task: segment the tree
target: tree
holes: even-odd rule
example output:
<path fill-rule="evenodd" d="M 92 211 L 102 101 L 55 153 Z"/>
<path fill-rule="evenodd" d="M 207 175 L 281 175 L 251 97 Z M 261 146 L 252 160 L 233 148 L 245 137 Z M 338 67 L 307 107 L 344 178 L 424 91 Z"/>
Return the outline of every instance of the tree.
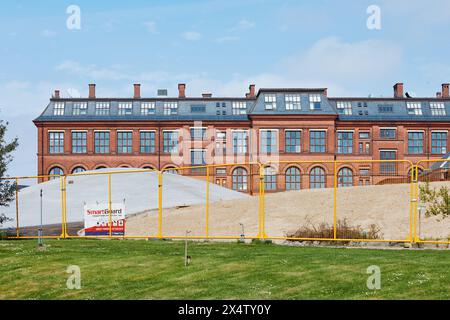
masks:
<path fill-rule="evenodd" d="M 14 181 L 1 179 L 7 177 L 6 174 L 8 166 L 13 159 L 12 153 L 18 146 L 18 139 L 14 138 L 11 142 L 7 142 L 5 136 L 7 131 L 7 127 L 8 123 L 0 119 L 0 207 L 7 207 L 12 200 L 13 202 L 15 195 L 15 191 L 16 185 Z M 9 219 L 3 214 L 0 214 L 0 225 L 1 225 Z"/>
<path fill-rule="evenodd" d="M 440 216 L 444 219 L 450 215 L 450 191 L 448 187 L 442 186 L 438 189 L 434 188 L 430 188 L 429 182 L 424 183 L 426 184 L 420 186 L 420 199 L 426 206 L 426 211 L 425 213 L 427 217 L 432 216 Z"/>

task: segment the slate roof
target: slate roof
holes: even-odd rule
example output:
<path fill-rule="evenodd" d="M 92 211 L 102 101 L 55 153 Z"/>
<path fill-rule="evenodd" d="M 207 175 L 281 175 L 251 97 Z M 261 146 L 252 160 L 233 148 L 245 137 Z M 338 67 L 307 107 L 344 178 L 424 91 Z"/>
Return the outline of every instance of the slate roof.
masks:
<path fill-rule="evenodd" d="M 450 121 L 450 99 L 428 97 L 422 98 L 391 98 L 357 97 L 327 97 L 325 88 L 261 88 L 254 98 L 230 97 L 198 97 L 192 98 L 164 97 L 135 99 L 119 98 L 103 98 L 89 99 L 85 98 L 63 99 L 52 98 L 40 116 L 36 117 L 35 122 L 60 121 L 194 121 L 249 121 L 252 115 L 265 115 L 269 116 L 278 115 L 335 115 L 340 121 Z M 286 110 L 285 95 L 295 95 L 299 97 L 301 108 L 294 110 Z M 151 102 L 155 104 L 155 114 L 141 115 L 141 104 L 145 102 Z M 110 102 L 110 110 L 108 115 L 101 115 L 96 113 L 96 105 L 100 102 Z M 165 102 L 176 102 L 178 106 L 176 114 L 164 115 L 164 106 Z M 87 114 L 74 115 L 73 111 L 74 103 L 87 103 Z M 265 98 L 268 94 L 276 98 L 276 109 L 266 111 Z M 129 101 L 132 105 L 132 111 L 128 114 L 119 114 L 118 104 Z M 245 103 L 246 114 L 233 114 L 232 103 Z M 310 109 L 310 99 L 311 95 L 320 96 L 320 108 L 315 110 Z M 408 112 L 407 103 L 420 103 L 421 112 Z M 430 105 L 432 103 L 443 107 L 443 114 L 433 114 Z M 62 114 L 58 114 L 54 109 L 56 104 L 65 105 Z M 339 105 L 347 105 L 346 111 L 338 108 Z"/>

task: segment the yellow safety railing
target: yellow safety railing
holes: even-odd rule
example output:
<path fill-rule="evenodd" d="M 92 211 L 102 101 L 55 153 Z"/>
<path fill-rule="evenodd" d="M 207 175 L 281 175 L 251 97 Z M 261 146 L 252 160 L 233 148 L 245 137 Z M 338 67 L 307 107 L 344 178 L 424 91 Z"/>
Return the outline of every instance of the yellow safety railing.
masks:
<path fill-rule="evenodd" d="M 59 179 L 59 200 L 61 209 L 60 222 L 44 235 L 45 238 L 73 238 L 77 237 L 94 238 L 145 238 L 168 239 L 239 239 L 243 236 L 247 239 L 264 239 L 298 241 L 340 241 L 371 242 L 450 243 L 450 237 L 441 237 L 446 231 L 445 223 L 436 226 L 442 229 L 440 234 L 433 235 L 426 227 L 432 224 L 431 220 L 421 215 L 425 204 L 420 203 L 419 184 L 426 181 L 433 182 L 450 181 L 450 172 L 447 165 L 439 167 L 438 164 L 447 164 L 445 159 L 421 160 L 416 163 L 406 160 L 341 160 L 304 160 L 270 161 L 266 163 L 251 162 L 168 168 L 159 170 L 149 169 L 114 170 L 60 175 L 45 175 L 2 178 L 15 184 L 15 232 L 8 238 L 36 238 L 35 228 L 22 227 L 21 209 L 37 204 L 37 199 L 27 204 L 19 187 L 21 182 L 29 180 L 37 182 L 46 181 L 51 178 Z M 398 216 L 398 221 L 392 220 L 394 224 L 398 224 L 399 237 L 392 236 L 376 238 L 347 237 L 339 228 L 339 223 L 347 217 L 348 195 L 365 190 L 360 188 L 344 189 L 349 186 L 362 188 L 368 185 L 399 185 L 398 189 L 404 212 Z M 116 235 L 113 231 L 113 195 L 122 196 L 113 187 L 113 178 L 117 175 L 146 173 L 153 172 L 157 178 L 157 189 L 155 213 L 155 224 L 144 234 L 134 234 Z M 315 217 L 319 221 L 330 222 L 331 232 L 325 236 L 294 236 L 273 227 L 281 218 L 274 215 L 280 200 L 271 191 L 287 190 L 287 168 L 297 168 L 300 175 L 290 182 L 296 189 L 306 189 L 317 184 L 333 191 L 324 191 L 324 204 L 328 208 Z M 74 226 L 68 216 L 68 198 L 70 191 L 71 177 L 105 176 L 105 197 L 108 208 L 108 236 L 90 236 L 73 234 Z M 188 210 L 201 212 L 200 221 L 191 221 L 198 231 L 188 235 L 175 233 L 165 227 L 165 223 L 174 217 L 165 214 L 164 200 L 165 194 L 165 172 L 176 171 L 180 174 L 195 177 L 205 182 L 204 197 L 203 203 Z M 226 180 L 226 184 L 231 187 L 234 183 L 233 170 L 238 167 L 245 168 L 247 192 L 255 196 L 250 198 L 249 207 L 254 203 L 255 222 L 248 216 L 248 226 L 256 228 L 241 234 L 234 232 L 214 229 L 214 224 L 218 218 L 214 215 L 217 209 L 211 199 L 216 184 Z M 278 165 L 278 170 L 273 181 L 271 174 L 266 173 L 266 168 Z M 313 167 L 320 167 L 326 175 L 318 178 L 312 172 Z M 369 221 L 374 220 L 365 211 L 355 209 L 357 214 Z M 292 208 L 292 221 L 303 221 L 301 215 L 296 216 L 296 208 Z M 216 172 L 216 168 L 225 168 L 227 173 L 219 177 Z M 380 199 L 370 198 L 371 205 L 382 200 L 383 194 L 377 194 Z M 343 174 L 342 168 L 352 169 L 352 176 Z M 320 192 L 309 195 L 320 198 Z M 38 209 L 35 214 L 33 218 L 37 221 Z M 291 228 L 300 227 L 295 222 Z M 369 176 L 365 175 L 369 169 Z M 235 225 L 239 221 L 232 221 Z"/>

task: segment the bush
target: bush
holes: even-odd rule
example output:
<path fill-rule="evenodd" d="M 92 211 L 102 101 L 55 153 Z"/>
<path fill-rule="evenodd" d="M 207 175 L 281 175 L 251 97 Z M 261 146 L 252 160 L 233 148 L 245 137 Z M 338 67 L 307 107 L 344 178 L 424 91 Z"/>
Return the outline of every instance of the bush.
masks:
<path fill-rule="evenodd" d="M 428 181 L 424 184 L 419 186 L 420 192 L 420 201 L 426 205 L 426 210 L 425 214 L 427 217 L 434 216 L 439 216 L 443 219 L 450 215 L 450 190 L 445 186 L 440 187 L 438 190 L 435 188 L 430 188 Z"/>
<path fill-rule="evenodd" d="M 381 239 L 380 228 L 375 224 L 371 224 L 367 230 L 362 229 L 360 226 L 353 226 L 349 225 L 346 219 L 338 220 L 337 219 L 336 228 L 337 239 Z M 321 238 L 324 239 L 334 239 L 334 229 L 333 224 L 323 222 L 315 226 L 311 222 L 299 228 L 296 232 L 285 234 L 289 238 L 308 238 L 317 239 Z M 347 243 L 350 241 L 341 241 Z M 299 241 L 297 240 L 289 240 L 292 241 Z"/>

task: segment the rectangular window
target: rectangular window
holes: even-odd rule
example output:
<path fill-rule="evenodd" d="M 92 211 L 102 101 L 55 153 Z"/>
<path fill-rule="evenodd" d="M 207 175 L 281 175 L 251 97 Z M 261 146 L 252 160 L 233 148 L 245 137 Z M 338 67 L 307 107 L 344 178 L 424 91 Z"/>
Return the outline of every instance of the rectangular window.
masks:
<path fill-rule="evenodd" d="M 155 132 L 153 131 L 141 131 L 140 134 L 140 153 L 154 153 L 155 151 Z"/>
<path fill-rule="evenodd" d="M 73 104 L 72 113 L 74 115 L 86 115 L 87 113 L 87 102 L 76 102 Z"/>
<path fill-rule="evenodd" d="M 223 131 L 216 130 L 216 140 L 226 140 L 226 133 L 227 132 Z"/>
<path fill-rule="evenodd" d="M 359 139 L 369 139 L 370 137 L 370 136 L 369 132 L 359 132 Z"/>
<path fill-rule="evenodd" d="M 432 154 L 446 154 L 447 152 L 447 132 L 432 132 L 431 135 L 431 150 Z"/>
<path fill-rule="evenodd" d="M 301 110 L 301 96 L 298 94 L 286 94 L 285 97 L 285 109 L 288 110 Z"/>
<path fill-rule="evenodd" d="M 178 131 L 164 131 L 163 134 L 163 152 L 166 153 L 177 153 L 178 151 L 178 143 L 179 135 Z"/>
<path fill-rule="evenodd" d="M 393 105 L 387 104 L 383 104 L 385 105 L 378 105 L 378 112 L 381 113 L 392 113 L 393 111 Z"/>
<path fill-rule="evenodd" d="M 322 153 L 326 152 L 326 131 L 322 130 L 318 131 L 309 131 L 310 137 L 310 152 L 313 153 Z"/>
<path fill-rule="evenodd" d="M 359 169 L 359 175 L 362 176 L 369 176 L 370 174 L 370 170 L 368 169 Z"/>
<path fill-rule="evenodd" d="M 131 115 L 132 113 L 132 102 L 119 102 L 118 109 L 118 114 L 121 115 Z"/>
<path fill-rule="evenodd" d="M 72 153 L 82 154 L 87 152 L 87 132 L 83 131 L 72 131 Z"/>
<path fill-rule="evenodd" d="M 345 132 L 341 131 L 340 133 L 338 130 L 337 135 L 337 153 L 342 154 L 349 154 L 353 153 L 353 132 Z"/>
<path fill-rule="evenodd" d="M 155 102 L 142 102 L 141 105 L 141 115 L 148 115 L 155 114 Z"/>
<path fill-rule="evenodd" d="M 64 153 L 64 132 L 49 132 L 49 153 L 54 154 L 60 154 Z"/>
<path fill-rule="evenodd" d="M 265 110 L 276 110 L 276 94 L 265 94 L 264 97 L 265 106 Z"/>
<path fill-rule="evenodd" d="M 396 139 L 396 129 L 389 129 L 384 128 L 380 129 L 380 138 L 383 139 Z"/>
<path fill-rule="evenodd" d="M 246 131 L 233 131 L 232 133 L 233 149 L 233 153 L 236 154 L 242 155 L 247 153 L 247 140 L 248 132 Z"/>
<path fill-rule="evenodd" d="M 176 102 L 164 102 L 163 109 L 163 114 L 166 115 L 176 115 L 178 112 L 178 103 Z"/>
<path fill-rule="evenodd" d="M 226 168 L 217 168 L 216 171 L 216 175 L 226 175 Z"/>
<path fill-rule="evenodd" d="M 65 103 L 63 102 L 55 102 L 54 105 L 53 111 L 53 115 L 61 116 L 64 115 L 65 105 Z"/>
<path fill-rule="evenodd" d="M 206 152 L 204 149 L 198 150 L 191 150 L 191 166 L 202 166 L 206 165 L 205 156 L 206 156 Z M 204 169 L 203 167 L 202 169 Z"/>
<path fill-rule="evenodd" d="M 104 131 L 98 131 L 94 132 L 94 145 L 95 153 L 102 154 L 104 154 L 109 153 L 110 139 L 110 132 Z"/>
<path fill-rule="evenodd" d="M 351 102 L 338 101 L 337 104 L 337 109 L 339 114 L 348 115 L 352 115 L 352 106 Z"/>
<path fill-rule="evenodd" d="M 300 153 L 301 151 L 301 131 L 299 130 L 285 130 L 285 152 L 290 153 Z"/>
<path fill-rule="evenodd" d="M 424 134 L 423 132 L 408 132 L 408 153 L 411 154 L 423 154 Z"/>
<path fill-rule="evenodd" d="M 204 105 L 191 105 L 191 113 L 205 113 L 206 111 L 206 106 Z"/>
<path fill-rule="evenodd" d="M 205 139 L 206 135 L 206 129 L 208 128 L 202 127 L 192 127 L 191 129 L 190 127 L 190 132 L 191 140 L 193 140 L 200 141 Z"/>
<path fill-rule="evenodd" d="M 310 110 L 320 110 L 321 108 L 321 98 L 320 94 L 310 94 L 309 97 L 310 106 Z"/>
<path fill-rule="evenodd" d="M 408 115 L 422 115 L 422 111 L 421 104 L 420 102 L 407 102 L 407 111 Z"/>
<path fill-rule="evenodd" d="M 445 116 L 446 114 L 445 106 L 443 102 L 430 102 L 430 108 L 432 116 Z"/>
<path fill-rule="evenodd" d="M 132 137 L 133 133 L 130 131 L 123 132 L 121 132 L 123 131 L 117 132 L 117 152 L 120 154 L 132 153 Z"/>
<path fill-rule="evenodd" d="M 109 102 L 97 102 L 95 111 L 96 115 L 109 115 L 110 111 L 110 106 Z"/>
<path fill-rule="evenodd" d="M 232 103 L 232 114 L 235 115 L 245 115 L 246 113 L 246 102 L 235 101 L 233 102 Z"/>
<path fill-rule="evenodd" d="M 380 172 L 381 174 L 385 174 L 394 175 L 396 172 L 396 163 L 394 162 L 381 162 L 380 165 Z M 380 160 L 395 160 L 396 158 L 396 151 L 390 150 L 383 150 L 381 151 L 380 152 Z"/>
<path fill-rule="evenodd" d="M 261 147 L 261 152 L 267 154 L 274 153 L 278 152 L 277 135 L 277 130 L 261 130 L 260 133 L 260 138 L 261 142 L 260 149 Z"/>

